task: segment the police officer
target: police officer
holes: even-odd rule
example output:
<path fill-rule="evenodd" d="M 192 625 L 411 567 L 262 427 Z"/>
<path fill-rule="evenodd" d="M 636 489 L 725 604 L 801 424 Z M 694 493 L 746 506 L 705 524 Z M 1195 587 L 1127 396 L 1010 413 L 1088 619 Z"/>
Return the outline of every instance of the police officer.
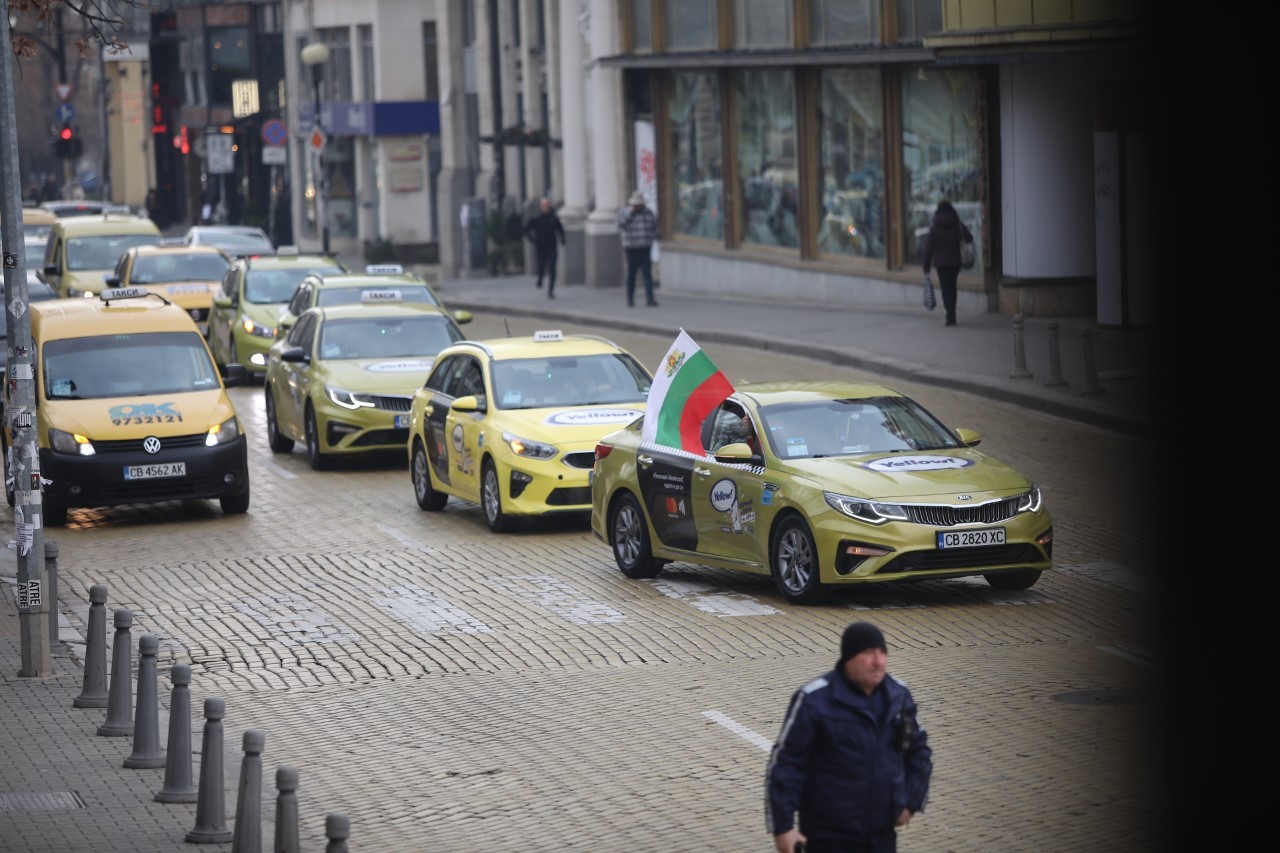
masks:
<path fill-rule="evenodd" d="M 779 853 L 834 853 L 893 853 L 896 849 L 896 830 L 906 826 L 911 817 L 924 809 L 932 770 L 931 753 L 925 730 L 918 724 L 916 703 L 906 685 L 886 672 L 887 647 L 881 630 L 869 622 L 855 622 L 842 635 L 840 660 L 834 669 L 804 685 L 793 695 L 778 737 L 771 752 L 766 775 L 766 822 Z"/>

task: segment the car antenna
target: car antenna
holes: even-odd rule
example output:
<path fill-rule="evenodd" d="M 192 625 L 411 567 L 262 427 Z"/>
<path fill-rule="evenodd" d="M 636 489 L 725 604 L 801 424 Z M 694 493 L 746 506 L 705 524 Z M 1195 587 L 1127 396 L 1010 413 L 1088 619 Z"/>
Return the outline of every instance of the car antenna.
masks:
<path fill-rule="evenodd" d="M 504 325 L 506 329 L 507 334 L 508 338 L 512 336 L 510 331 L 509 322 L 508 318 L 504 318 Z"/>

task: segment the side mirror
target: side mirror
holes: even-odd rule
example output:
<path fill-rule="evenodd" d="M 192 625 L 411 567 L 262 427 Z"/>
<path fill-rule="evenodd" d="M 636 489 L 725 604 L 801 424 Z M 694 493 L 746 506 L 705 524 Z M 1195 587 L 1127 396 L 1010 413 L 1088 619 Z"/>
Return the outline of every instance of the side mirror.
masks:
<path fill-rule="evenodd" d="M 215 308 L 227 309 L 233 307 L 233 303 L 231 298 L 222 294 L 218 294 L 213 297 L 212 304 Z"/>
<path fill-rule="evenodd" d="M 104 276 L 104 282 L 109 287 L 117 287 L 120 283 L 120 279 L 116 276 L 109 274 Z"/>
<path fill-rule="evenodd" d="M 486 410 L 478 395 L 466 395 L 455 400 L 452 405 L 452 409 L 459 412 L 476 412 Z"/>
<path fill-rule="evenodd" d="M 459 325 L 469 323 L 473 320 L 473 316 L 471 312 L 466 310 L 458 310 L 454 312 L 454 319 Z"/>
<path fill-rule="evenodd" d="M 282 361 L 293 363 L 305 363 L 309 361 L 308 357 L 302 347 L 287 347 L 282 350 L 280 356 Z"/>
<path fill-rule="evenodd" d="M 232 363 L 224 366 L 223 373 L 223 379 L 225 387 L 232 387 L 249 384 L 251 379 L 248 369 L 244 365 L 236 363 Z"/>
<path fill-rule="evenodd" d="M 714 454 L 715 461 L 730 463 L 750 462 L 754 458 L 758 458 L 753 453 L 749 445 L 743 442 L 738 442 L 725 445 L 718 449 Z"/>
<path fill-rule="evenodd" d="M 43 276 L 57 276 L 59 272 L 57 265 L 47 265 L 41 271 Z"/>
<path fill-rule="evenodd" d="M 956 436 L 966 447 L 975 447 L 981 443 L 982 439 L 981 434 L 974 430 L 966 428 L 957 428 L 955 431 Z"/>

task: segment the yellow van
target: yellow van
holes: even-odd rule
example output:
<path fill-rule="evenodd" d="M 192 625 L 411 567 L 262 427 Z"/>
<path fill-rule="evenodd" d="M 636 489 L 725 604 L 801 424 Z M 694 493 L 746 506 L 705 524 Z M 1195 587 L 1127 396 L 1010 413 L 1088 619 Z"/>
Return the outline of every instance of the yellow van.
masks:
<path fill-rule="evenodd" d="M 246 513 L 251 499 L 245 434 L 226 388 L 250 380 L 242 365 L 228 366 L 225 378 L 220 376 L 201 333 L 186 311 L 144 287 L 106 289 L 92 298 L 49 300 L 31 305 L 31 335 L 36 357 L 35 412 L 45 527 L 65 524 L 68 509 L 191 499 L 218 499 L 224 514 Z M 6 416 L 3 434 L 6 481 L 12 429 Z M 15 500 L 12 482 L 6 482 L 7 499 L 12 507 Z M 5 382 L 4 401 L 7 406 L 15 389 Z"/>
<path fill-rule="evenodd" d="M 36 276 L 48 285 L 61 297 L 92 296 L 105 288 L 105 277 L 111 274 L 123 252 L 134 245 L 158 245 L 162 239 L 162 232 L 151 219 L 120 213 L 108 213 L 95 216 L 82 216 L 58 220 L 53 226 L 47 242 L 42 266 Z"/>

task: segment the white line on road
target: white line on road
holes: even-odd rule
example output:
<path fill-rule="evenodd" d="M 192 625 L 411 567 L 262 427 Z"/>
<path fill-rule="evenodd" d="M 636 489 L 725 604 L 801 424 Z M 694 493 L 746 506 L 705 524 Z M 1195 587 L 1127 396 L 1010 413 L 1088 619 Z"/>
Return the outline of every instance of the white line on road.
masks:
<path fill-rule="evenodd" d="M 419 542 L 409 535 L 393 527 L 386 525 L 378 524 L 376 528 L 387 535 L 409 548 L 424 553 L 430 554 L 435 550 Z"/>
<path fill-rule="evenodd" d="M 699 611 L 722 617 L 774 615 L 782 612 L 745 595 L 721 592 L 711 585 L 693 581 L 663 579 L 649 582 L 659 593 L 666 597 L 687 602 Z"/>
<path fill-rule="evenodd" d="M 289 471 L 276 463 L 269 461 L 264 461 L 263 464 L 270 470 L 278 476 L 284 479 L 289 480 L 297 479 L 297 475 Z"/>
<path fill-rule="evenodd" d="M 766 752 L 771 751 L 773 744 L 770 740 L 758 734 L 718 711 L 703 711 L 702 715 L 728 729 Z"/>

